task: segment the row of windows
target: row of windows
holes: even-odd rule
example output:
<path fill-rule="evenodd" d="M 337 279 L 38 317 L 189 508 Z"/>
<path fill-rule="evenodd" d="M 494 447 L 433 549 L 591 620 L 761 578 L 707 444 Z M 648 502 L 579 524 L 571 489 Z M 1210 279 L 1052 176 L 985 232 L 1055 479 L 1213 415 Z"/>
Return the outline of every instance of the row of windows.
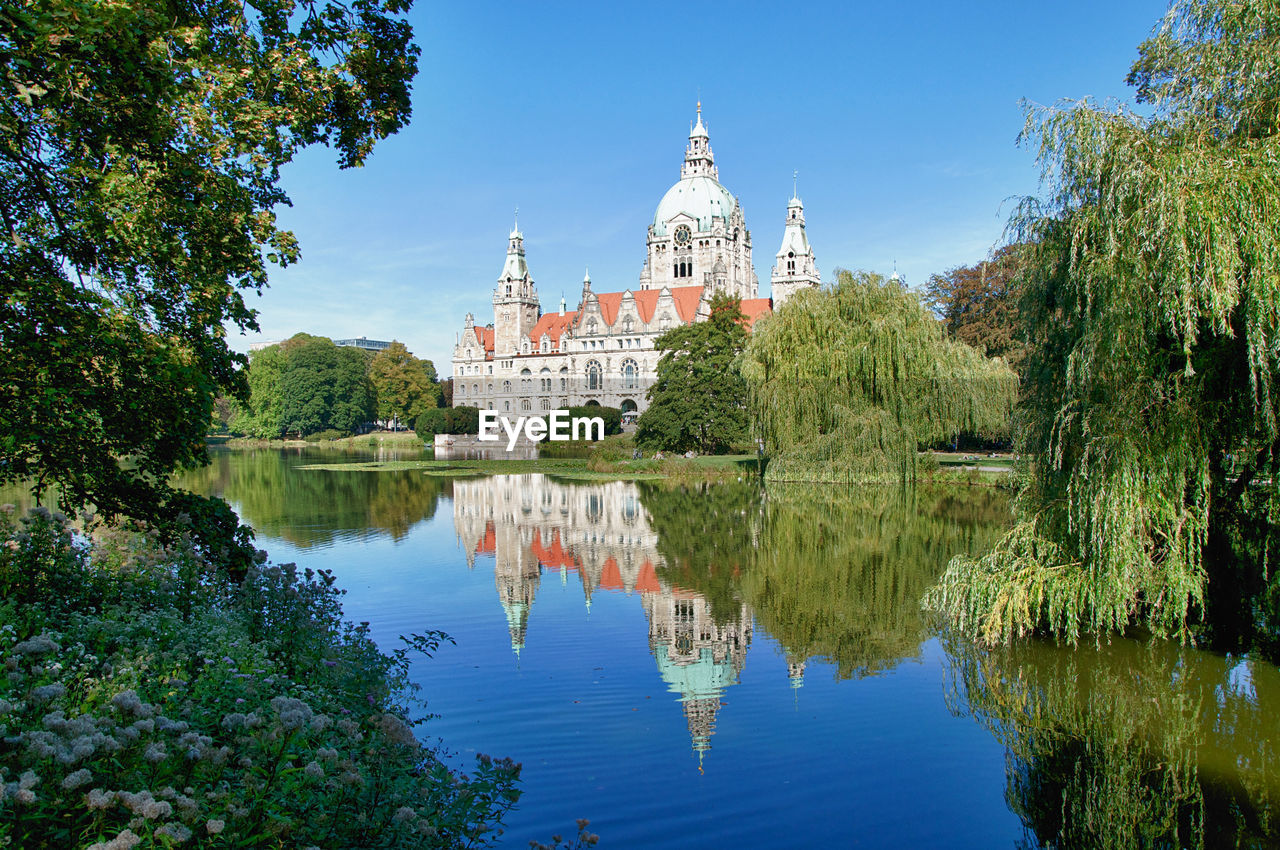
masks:
<path fill-rule="evenodd" d="M 624 389 L 638 389 L 640 372 L 638 364 L 635 360 L 628 358 L 621 363 L 622 385 Z M 599 361 L 591 360 L 584 366 L 588 390 L 598 390 L 603 388 L 603 368 Z M 553 379 L 550 375 L 550 369 L 543 367 L 538 380 L 538 386 L 541 391 L 548 392 L 553 389 Z M 533 384 L 531 369 L 525 368 L 521 373 L 521 392 L 528 392 L 532 390 Z M 561 367 L 559 383 L 561 391 L 567 390 L 568 367 Z M 502 384 L 502 393 L 512 393 L 513 381 L 505 380 Z M 480 383 L 471 384 L 471 395 L 480 394 Z M 462 383 L 459 387 L 459 395 L 467 395 L 467 387 Z M 487 392 L 492 393 L 494 389 L 493 383 L 488 383 Z"/>

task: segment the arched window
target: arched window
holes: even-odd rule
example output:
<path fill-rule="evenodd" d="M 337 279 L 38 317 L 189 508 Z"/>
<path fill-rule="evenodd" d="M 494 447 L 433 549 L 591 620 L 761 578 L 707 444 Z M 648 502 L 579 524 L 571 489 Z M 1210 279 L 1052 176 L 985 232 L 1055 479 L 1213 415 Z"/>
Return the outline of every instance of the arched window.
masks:
<path fill-rule="evenodd" d="M 586 326 L 586 333 L 589 335 L 593 335 L 596 333 L 597 325 L 594 318 L 587 321 Z"/>
<path fill-rule="evenodd" d="M 633 328 L 633 320 L 631 316 L 626 316 L 623 320 L 623 331 L 626 333 L 631 333 Z"/>
<path fill-rule="evenodd" d="M 592 360 L 587 363 L 586 370 L 587 386 L 588 390 L 600 390 L 602 387 L 602 369 L 599 362 Z"/>
<path fill-rule="evenodd" d="M 622 369 L 623 387 L 626 389 L 635 389 L 638 385 L 638 379 L 639 373 L 638 366 L 635 360 L 628 358 L 622 362 Z"/>
<path fill-rule="evenodd" d="M 568 367 L 562 367 L 560 371 L 560 388 L 563 393 L 567 388 Z"/>
<path fill-rule="evenodd" d="M 530 411 L 531 407 L 530 400 L 526 398 L 521 400 L 521 410 L 525 412 Z"/>
<path fill-rule="evenodd" d="M 508 380 L 504 380 L 502 386 L 504 393 L 510 393 L 512 389 L 512 383 Z"/>
<path fill-rule="evenodd" d="M 542 411 L 546 411 L 550 410 L 551 404 L 549 398 L 544 397 L 540 401 L 540 406 Z"/>
<path fill-rule="evenodd" d="M 474 395 L 479 393 L 479 385 L 477 384 L 473 384 L 472 387 L 472 394 Z"/>

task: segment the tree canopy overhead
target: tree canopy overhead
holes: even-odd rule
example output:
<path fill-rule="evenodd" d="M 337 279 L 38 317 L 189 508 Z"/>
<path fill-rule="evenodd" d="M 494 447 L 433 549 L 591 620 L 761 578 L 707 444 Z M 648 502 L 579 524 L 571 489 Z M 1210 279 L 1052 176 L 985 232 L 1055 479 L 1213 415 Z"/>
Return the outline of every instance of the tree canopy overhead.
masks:
<path fill-rule="evenodd" d="M 765 476 L 772 480 L 809 481 L 903 481 L 914 479 L 918 446 L 963 431 L 986 434 L 1004 429 L 1017 392 L 1017 378 L 1002 360 L 990 360 L 966 344 L 946 339 L 941 326 L 910 291 L 876 273 L 840 271 L 833 289 L 800 292 L 775 315 L 757 325 L 744 355 L 743 371 L 749 383 L 753 421 L 771 457 Z"/>
<path fill-rule="evenodd" d="M 1046 196 L 1023 202 L 1013 222 L 1018 238 L 1030 244 L 1020 312 L 1031 346 L 1025 367 L 1024 446 L 1034 462 L 1020 501 L 1020 521 L 994 552 L 976 561 L 958 560 L 933 595 L 931 603 L 954 614 L 961 627 L 994 642 L 1044 627 L 1071 638 L 1140 623 L 1160 634 L 1188 636 L 1206 608 L 1219 638 L 1225 623 L 1264 619 L 1280 476 L 1278 414 L 1280 368 L 1280 8 L 1272 1 L 1195 0 L 1176 4 L 1140 51 L 1129 78 L 1151 116 L 1086 102 L 1030 111 L 1025 136 L 1038 141 Z"/>
<path fill-rule="evenodd" d="M 303 148 L 320 142 L 334 147 L 341 167 L 361 165 L 376 141 L 396 131 L 410 116 L 409 90 L 418 52 L 403 16 L 411 0 L 350 0 L 346 2 L 137 0 L 21 0 L 0 6 L 0 210 L 4 229 L 0 252 L 0 480 L 59 484 L 65 505 L 95 503 L 102 513 L 151 514 L 170 497 L 163 481 L 171 470 L 205 460 L 203 437 L 218 393 L 244 396 L 243 358 L 229 351 L 222 328 L 257 329 L 242 294 L 265 286 L 269 264 L 287 265 L 300 255 L 293 235 L 277 227 L 273 208 L 289 201 L 279 186 L 279 169 Z"/>

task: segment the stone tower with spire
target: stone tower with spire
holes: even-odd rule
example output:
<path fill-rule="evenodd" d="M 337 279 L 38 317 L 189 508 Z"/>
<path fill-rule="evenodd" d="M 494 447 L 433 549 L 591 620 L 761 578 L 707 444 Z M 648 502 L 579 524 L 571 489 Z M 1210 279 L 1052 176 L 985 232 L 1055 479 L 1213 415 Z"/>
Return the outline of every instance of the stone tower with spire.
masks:
<path fill-rule="evenodd" d="M 526 262 L 522 233 L 518 229 L 518 220 L 510 234 L 506 260 L 493 294 L 494 316 L 494 354 L 500 357 L 529 352 L 523 347 L 530 345 L 530 334 L 537 323 L 541 312 L 539 299 Z"/>
<path fill-rule="evenodd" d="M 820 287 L 821 280 L 812 248 L 807 238 L 803 205 L 793 185 L 793 196 L 788 203 L 783 239 L 771 277 L 773 306 L 775 310 L 800 289 Z"/>
<path fill-rule="evenodd" d="M 699 101 L 695 121 L 690 131 L 678 182 L 669 189 L 660 201 L 648 231 L 646 260 L 640 275 L 639 290 L 702 286 L 709 297 L 717 291 L 724 291 L 744 299 L 756 299 L 758 286 L 751 259 L 751 239 L 739 201 L 718 181 L 718 171 Z"/>

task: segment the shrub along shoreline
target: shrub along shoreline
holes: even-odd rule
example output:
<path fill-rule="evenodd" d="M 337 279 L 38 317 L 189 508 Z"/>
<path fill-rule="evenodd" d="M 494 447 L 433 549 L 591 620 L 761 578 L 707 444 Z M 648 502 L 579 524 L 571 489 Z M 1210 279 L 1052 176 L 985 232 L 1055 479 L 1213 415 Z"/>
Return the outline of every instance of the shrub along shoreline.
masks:
<path fill-rule="evenodd" d="M 39 507 L 22 519 L 7 505 L 0 512 L 0 688 L 0 844 L 28 848 L 90 847 L 99 850 L 157 847 L 470 847 L 485 844 L 518 798 L 519 764 L 479 755 L 469 776 L 451 768 L 412 732 L 413 688 L 407 675 L 411 652 L 431 653 L 447 637 L 436 632 L 407 639 L 404 647 L 386 654 L 373 643 L 367 626 L 344 622 L 333 575 L 265 562 L 265 554 L 238 576 L 182 534 L 165 543 L 148 527 L 96 527 L 87 536 L 73 532 L 67 518 Z"/>

